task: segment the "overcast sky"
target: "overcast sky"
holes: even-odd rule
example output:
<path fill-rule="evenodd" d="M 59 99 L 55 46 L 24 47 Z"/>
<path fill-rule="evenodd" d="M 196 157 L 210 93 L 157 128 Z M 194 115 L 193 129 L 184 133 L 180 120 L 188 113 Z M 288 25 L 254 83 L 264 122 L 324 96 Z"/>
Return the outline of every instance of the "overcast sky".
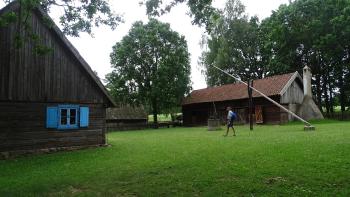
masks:
<path fill-rule="evenodd" d="M 106 27 L 99 27 L 98 29 L 94 29 L 94 38 L 86 34 L 82 34 L 77 38 L 68 37 L 68 38 L 78 50 L 80 53 L 89 64 L 93 70 L 97 71 L 100 78 L 103 79 L 107 73 L 111 72 L 112 68 L 111 68 L 109 55 L 112 51 L 112 46 L 126 35 L 134 22 L 140 20 L 147 22 L 147 17 L 145 13 L 145 7 L 140 7 L 139 4 L 140 0 L 110 0 L 112 8 L 116 13 L 120 13 L 124 15 L 125 23 L 119 25 L 115 31 L 112 31 Z M 200 71 L 201 70 L 198 64 L 198 59 L 201 53 L 200 42 L 204 30 L 191 24 L 191 18 L 185 13 L 188 13 L 188 8 L 184 5 L 178 5 L 170 13 L 159 18 L 161 21 L 170 23 L 172 29 L 185 36 L 188 43 L 189 51 L 191 54 L 191 61 L 192 71 L 191 78 L 193 85 L 193 89 L 206 88 L 205 78 Z M 241 0 L 246 7 L 246 12 L 251 16 L 256 15 L 261 19 L 269 16 L 272 10 L 276 10 L 281 4 L 286 4 L 290 0 Z M 217 7 L 223 7 L 226 0 L 216 0 L 213 4 Z M 0 8 L 4 6 L 3 1 L 0 1 Z M 54 13 L 54 19 L 56 15 L 63 13 Z"/>

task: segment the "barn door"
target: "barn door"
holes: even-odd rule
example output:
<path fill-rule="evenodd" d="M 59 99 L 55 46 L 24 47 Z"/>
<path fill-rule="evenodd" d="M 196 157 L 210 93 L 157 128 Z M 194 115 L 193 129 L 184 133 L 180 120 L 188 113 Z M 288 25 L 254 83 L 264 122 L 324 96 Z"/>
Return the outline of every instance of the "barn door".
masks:
<path fill-rule="evenodd" d="M 263 123 L 263 119 L 262 106 L 255 106 L 255 111 L 256 123 L 259 124 Z"/>

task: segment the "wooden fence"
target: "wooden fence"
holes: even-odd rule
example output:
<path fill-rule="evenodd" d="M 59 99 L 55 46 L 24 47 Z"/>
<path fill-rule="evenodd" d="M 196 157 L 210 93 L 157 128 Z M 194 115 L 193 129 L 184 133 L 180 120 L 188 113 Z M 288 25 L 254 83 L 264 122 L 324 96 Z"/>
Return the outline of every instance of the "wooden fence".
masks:
<path fill-rule="evenodd" d="M 347 112 L 336 112 L 327 114 L 326 112 L 324 115 L 324 117 L 328 119 L 341 120 L 343 121 L 350 120 L 350 112 L 346 111 Z"/>

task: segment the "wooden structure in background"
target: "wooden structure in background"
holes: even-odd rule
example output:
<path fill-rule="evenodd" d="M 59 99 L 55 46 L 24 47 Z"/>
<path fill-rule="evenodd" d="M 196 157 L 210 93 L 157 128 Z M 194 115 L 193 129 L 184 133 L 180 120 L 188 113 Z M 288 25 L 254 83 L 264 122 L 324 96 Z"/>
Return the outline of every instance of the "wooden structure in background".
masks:
<path fill-rule="evenodd" d="M 239 83 L 235 83 L 216 87 L 212 87 L 193 91 L 188 97 L 184 98 L 182 105 L 183 119 L 184 126 L 206 125 L 208 119 L 213 113 L 211 102 L 215 102 L 218 114 L 223 123 L 225 123 L 227 114 L 226 109 L 227 106 L 231 106 L 238 115 L 238 123 L 244 124 L 249 123 L 249 102 L 247 89 L 246 85 Z M 281 104 L 294 112 L 296 112 L 303 101 L 304 96 L 303 91 L 303 80 L 298 72 L 273 76 L 257 80 L 254 81 L 253 87 L 261 91 L 275 101 Z M 255 123 L 274 124 L 282 124 L 295 119 L 289 115 L 254 91 L 253 93 L 253 119 Z"/>
<path fill-rule="evenodd" d="M 121 106 L 123 107 L 109 108 L 107 110 L 106 122 L 107 124 L 107 131 L 118 131 L 133 130 L 144 129 L 148 127 L 148 116 L 145 110 L 141 107 Z"/>
<path fill-rule="evenodd" d="M 256 121 L 254 121 L 258 124 L 262 124 L 264 122 L 263 119 L 263 114 L 262 107 L 260 106 L 255 106 L 255 113 Z"/>
<path fill-rule="evenodd" d="M 52 51 L 42 57 L 34 52 L 35 47 L 32 41 L 25 42 L 23 46 L 15 49 L 15 38 L 18 23 L 13 23 L 5 27 L 0 27 L 0 152 L 8 152 L 69 147 L 80 147 L 102 145 L 106 144 L 105 133 L 105 109 L 115 105 L 102 84 L 86 62 L 62 33 L 56 25 L 49 27 L 44 24 L 45 18 L 49 16 L 42 9 L 37 9 L 28 17 L 28 22 L 32 29 L 33 33 L 39 36 L 41 44 L 48 46 Z M 14 1 L 0 11 L 0 15 L 10 12 L 18 12 L 19 8 L 18 1 Z"/>
<path fill-rule="evenodd" d="M 253 99 L 252 95 L 253 91 L 252 86 L 253 88 L 253 80 L 248 80 L 248 87 L 247 85 L 248 91 L 248 103 L 249 119 L 250 129 L 252 132 L 253 128 L 254 121 L 253 118 Z"/>

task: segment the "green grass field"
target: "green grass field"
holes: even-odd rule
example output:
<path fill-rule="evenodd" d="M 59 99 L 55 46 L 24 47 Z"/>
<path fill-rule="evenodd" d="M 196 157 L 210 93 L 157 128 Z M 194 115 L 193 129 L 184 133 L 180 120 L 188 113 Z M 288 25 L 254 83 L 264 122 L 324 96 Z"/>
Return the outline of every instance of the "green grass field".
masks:
<path fill-rule="evenodd" d="M 350 122 L 316 122 L 317 131 L 313 132 L 304 132 L 301 124 L 291 124 L 284 126 L 259 126 L 251 133 L 245 125 L 237 127 L 237 137 L 222 137 L 223 131 L 209 132 L 204 128 L 179 128 L 113 133 L 108 134 L 108 140 L 111 147 L 28 157 L 0 162 L 0 196 L 350 196 Z"/>

